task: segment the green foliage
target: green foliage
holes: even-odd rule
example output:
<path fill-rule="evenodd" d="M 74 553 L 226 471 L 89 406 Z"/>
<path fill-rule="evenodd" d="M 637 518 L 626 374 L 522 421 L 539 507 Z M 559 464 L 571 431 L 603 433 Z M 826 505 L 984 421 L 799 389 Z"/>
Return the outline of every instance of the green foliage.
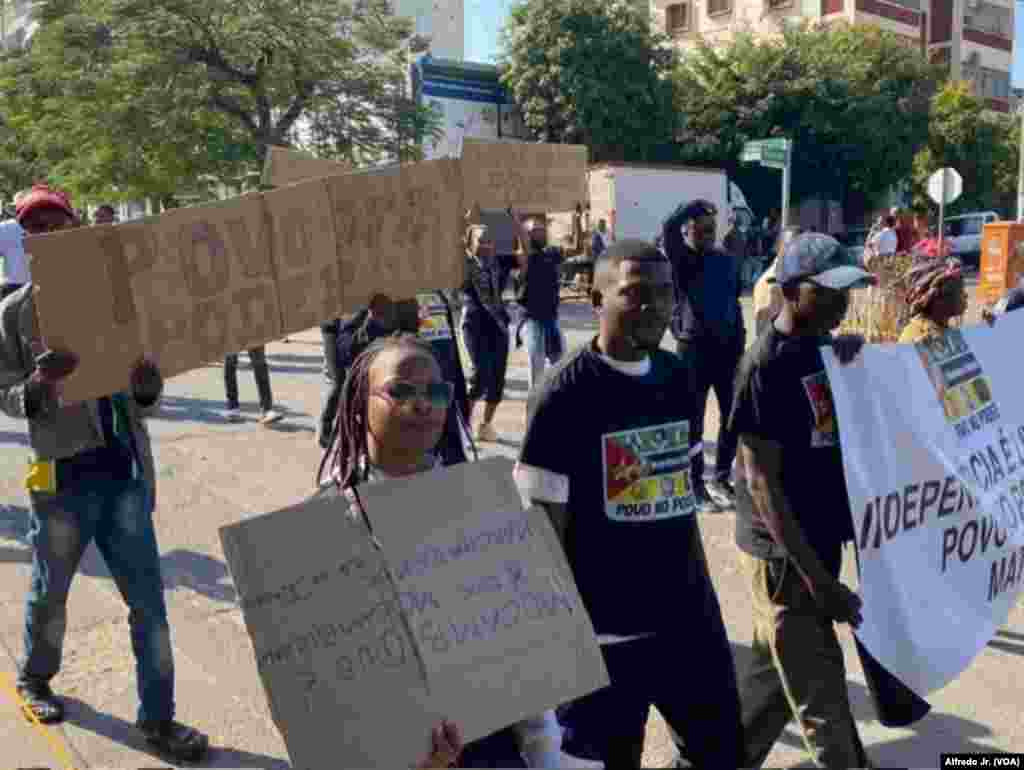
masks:
<path fill-rule="evenodd" d="M 760 40 L 742 34 L 720 50 L 703 43 L 683 58 L 675 74 L 676 101 L 683 125 L 681 137 L 690 158 L 718 165 L 735 174 L 744 142 L 781 135 L 794 139 L 793 200 L 824 194 L 842 200 L 871 198 L 910 174 L 913 152 L 927 141 L 928 102 L 938 75 L 932 66 L 900 36 L 869 25 L 788 25 L 778 38 Z"/>
<path fill-rule="evenodd" d="M 215 181 L 237 182 L 257 174 L 267 145 L 298 145 L 327 157 L 359 163 L 415 154 L 415 147 L 401 146 L 401 138 L 436 129 L 436 120 L 404 93 L 406 50 L 420 47 L 407 20 L 394 17 L 386 0 L 106 0 L 44 0 L 37 11 L 41 26 L 27 50 L 0 67 L 0 119 L 46 162 L 52 180 L 89 199 L 165 198 L 185 189 L 198 192 Z"/>
<path fill-rule="evenodd" d="M 670 74 L 676 58 L 666 39 L 652 31 L 649 19 L 630 4 L 609 0 L 527 0 L 513 10 L 506 31 L 503 80 L 523 115 L 526 124 L 538 138 L 549 142 L 586 144 L 590 149 L 590 161 L 615 160 L 648 161 L 659 147 L 674 140 L 675 124 Z"/>
<path fill-rule="evenodd" d="M 934 171 L 947 166 L 956 169 L 963 179 L 963 195 L 948 208 L 949 213 L 994 209 L 1004 216 L 1014 216 L 1018 169 L 1020 120 L 986 111 L 982 100 L 973 95 L 967 83 L 949 82 L 932 98 L 930 114 L 930 132 L 928 144 L 914 158 L 912 182 L 913 204 L 921 211 L 938 209 L 927 195 L 927 179 Z"/>

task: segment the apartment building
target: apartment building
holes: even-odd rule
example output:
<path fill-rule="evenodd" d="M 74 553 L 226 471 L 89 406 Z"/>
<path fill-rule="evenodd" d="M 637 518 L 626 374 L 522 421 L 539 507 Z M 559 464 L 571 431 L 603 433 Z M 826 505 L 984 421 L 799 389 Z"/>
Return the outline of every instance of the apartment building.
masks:
<path fill-rule="evenodd" d="M 1015 99 L 1010 90 L 1010 75 L 1012 60 L 1014 0 L 651 0 L 653 17 L 675 41 L 679 48 L 685 50 L 701 38 L 713 44 L 725 43 L 737 32 L 743 30 L 761 36 L 777 35 L 783 23 L 803 20 L 824 21 L 842 20 L 852 23 L 876 25 L 906 37 L 908 44 L 918 46 L 935 60 L 948 64 L 960 58 L 959 77 L 973 83 L 976 93 L 985 100 L 990 110 L 1007 113 L 1015 106 Z M 954 8 L 961 12 L 959 21 Z"/>

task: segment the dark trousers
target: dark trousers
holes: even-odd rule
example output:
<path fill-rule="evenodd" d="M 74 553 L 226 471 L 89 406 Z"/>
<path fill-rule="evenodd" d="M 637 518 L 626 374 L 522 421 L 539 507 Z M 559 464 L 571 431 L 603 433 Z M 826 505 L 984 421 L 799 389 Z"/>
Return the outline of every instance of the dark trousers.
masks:
<path fill-rule="evenodd" d="M 247 351 L 254 375 L 259 396 L 261 409 L 266 412 L 273 407 L 273 399 L 270 381 L 269 369 L 266 359 L 264 346 L 260 346 Z M 239 397 L 237 371 L 238 365 L 238 354 L 230 354 L 225 357 L 224 368 L 224 378 L 228 407 L 233 409 L 239 407 Z"/>
<path fill-rule="evenodd" d="M 509 348 L 509 332 L 490 317 L 484 314 L 463 314 L 462 323 L 462 332 L 463 340 L 473 366 L 469 384 L 468 397 L 471 401 L 483 400 L 489 404 L 498 404 L 502 401 L 505 386 Z"/>
<path fill-rule="evenodd" d="M 697 391 L 698 412 L 695 418 L 697 424 L 691 428 L 692 442 L 702 441 L 708 394 L 713 389 L 720 408 L 720 426 L 718 435 L 714 478 L 718 481 L 728 481 L 737 452 L 738 434 L 728 429 L 728 421 L 732 408 L 736 374 L 744 348 L 745 339 L 741 334 L 733 345 L 724 346 L 714 342 L 679 341 L 676 346 L 679 357 L 694 371 Z M 698 453 L 691 459 L 694 485 L 704 486 L 705 461 L 704 453 Z"/>
<path fill-rule="evenodd" d="M 19 672 L 19 682 L 49 682 L 60 670 L 66 626 L 68 593 L 88 543 L 94 541 L 129 609 L 129 627 L 136 664 L 140 720 L 160 722 L 174 717 L 174 666 L 157 543 L 153 523 L 149 493 L 142 482 L 112 480 L 77 483 L 56 494 L 31 493 L 30 538 L 33 556 L 32 579 L 27 603 L 24 634 L 25 656 Z"/>
<path fill-rule="evenodd" d="M 720 613 L 716 617 L 693 618 L 698 633 L 661 634 L 636 640 L 603 645 L 601 649 L 611 684 L 561 709 L 560 720 L 571 731 L 564 750 L 571 755 L 602 760 L 607 768 L 640 767 L 650 705 L 655 705 L 677 737 L 683 741 L 680 751 L 695 767 L 734 768 L 743 767 L 744 742 L 739 697 L 732 654 Z"/>
<path fill-rule="evenodd" d="M 339 325 L 337 321 L 321 326 L 321 334 L 324 352 L 324 374 L 327 381 L 327 389 L 320 419 L 321 425 L 320 435 L 322 444 L 325 448 L 332 435 L 344 380 L 344 372 L 339 371 L 338 340 L 339 332 Z"/>

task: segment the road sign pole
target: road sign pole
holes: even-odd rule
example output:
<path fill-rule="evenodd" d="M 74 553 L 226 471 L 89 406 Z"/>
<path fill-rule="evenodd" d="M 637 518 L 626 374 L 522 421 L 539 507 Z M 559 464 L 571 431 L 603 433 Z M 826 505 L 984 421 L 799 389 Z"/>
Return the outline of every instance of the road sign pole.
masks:
<path fill-rule="evenodd" d="M 942 256 L 943 251 L 944 231 L 944 213 L 946 194 L 947 176 L 949 176 L 943 168 L 941 179 L 941 189 L 938 234 L 938 256 Z"/>
<path fill-rule="evenodd" d="M 789 217 L 790 182 L 791 172 L 792 150 L 792 145 L 791 141 L 787 140 L 785 152 L 785 160 L 782 171 L 782 204 L 780 232 L 784 232 L 788 225 Z"/>

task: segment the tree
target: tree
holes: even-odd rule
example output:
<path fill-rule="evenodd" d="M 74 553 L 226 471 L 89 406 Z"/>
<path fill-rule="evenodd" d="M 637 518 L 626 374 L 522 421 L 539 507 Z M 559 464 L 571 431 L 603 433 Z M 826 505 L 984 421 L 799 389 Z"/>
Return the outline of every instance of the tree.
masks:
<path fill-rule="evenodd" d="M 927 195 L 927 179 L 934 171 L 947 166 L 956 169 L 963 179 L 963 194 L 946 210 L 950 212 L 994 209 L 1005 215 L 1014 215 L 1018 169 L 1020 125 L 1018 120 L 986 111 L 983 102 L 973 94 L 967 82 L 948 82 L 934 97 L 931 102 L 929 139 L 926 147 L 915 156 L 912 189 L 914 205 L 921 210 L 938 209 Z"/>
<path fill-rule="evenodd" d="M 912 153 L 927 142 L 928 100 L 938 76 L 934 67 L 900 36 L 873 26 L 829 25 L 787 25 L 779 38 L 759 40 L 748 34 L 740 35 L 720 50 L 703 43 L 683 58 L 676 72 L 676 102 L 683 124 L 681 138 L 691 158 L 720 165 L 731 173 L 738 171 L 738 158 L 744 142 L 783 135 L 794 140 L 792 199 L 827 194 L 849 205 L 852 199 L 864 203 L 911 173 Z"/>
<path fill-rule="evenodd" d="M 673 140 L 675 124 L 670 75 L 675 56 L 664 38 L 652 31 L 649 20 L 631 4 L 610 0 L 527 0 L 513 10 L 505 31 L 504 80 L 527 125 L 539 139 L 549 142 L 589 145 L 591 161 L 612 160 L 648 161 L 657 147 Z"/>
<path fill-rule="evenodd" d="M 77 193 L 92 197 L 171 196 L 203 179 L 237 180 L 258 171 L 268 145 L 301 146 L 328 157 L 361 163 L 396 157 L 417 157 L 416 136 L 436 129 L 436 118 L 405 94 L 406 54 L 423 46 L 412 34 L 411 22 L 393 15 L 387 0 L 234 0 L 43 0 L 37 12 L 41 25 L 28 50 L 0 70 L 0 114 L 43 156 L 53 162 L 52 175 Z"/>

